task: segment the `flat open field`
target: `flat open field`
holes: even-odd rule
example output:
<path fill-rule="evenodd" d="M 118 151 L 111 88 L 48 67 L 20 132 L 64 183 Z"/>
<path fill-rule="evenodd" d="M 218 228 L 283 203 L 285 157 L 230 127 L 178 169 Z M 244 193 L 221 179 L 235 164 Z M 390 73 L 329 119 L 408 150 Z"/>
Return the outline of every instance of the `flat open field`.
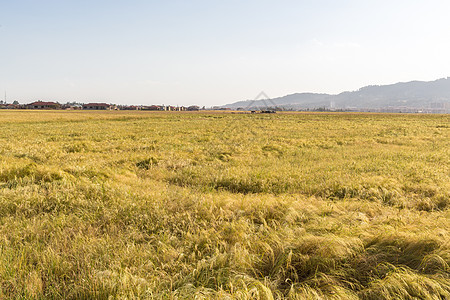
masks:
<path fill-rule="evenodd" d="M 95 299 L 120 298 L 209 299 L 450 299 L 450 115 L 327 114 L 317 113 L 272 114 L 105 112 L 0 111 L 0 299 L 19 298 L 74 298 Z"/>

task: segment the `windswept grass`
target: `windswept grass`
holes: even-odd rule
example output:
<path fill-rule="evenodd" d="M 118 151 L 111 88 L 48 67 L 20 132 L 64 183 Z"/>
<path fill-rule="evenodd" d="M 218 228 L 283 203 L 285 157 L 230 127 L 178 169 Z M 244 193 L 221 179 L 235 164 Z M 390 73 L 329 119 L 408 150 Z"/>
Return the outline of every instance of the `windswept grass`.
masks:
<path fill-rule="evenodd" d="M 259 115 L 204 113 L 82 112 L 49 112 L 9 111 L 0 114 L 0 299 L 80 299 L 137 298 L 160 299 L 450 299 L 450 226 L 449 117 L 445 115 L 328 114 L 293 114 Z"/>

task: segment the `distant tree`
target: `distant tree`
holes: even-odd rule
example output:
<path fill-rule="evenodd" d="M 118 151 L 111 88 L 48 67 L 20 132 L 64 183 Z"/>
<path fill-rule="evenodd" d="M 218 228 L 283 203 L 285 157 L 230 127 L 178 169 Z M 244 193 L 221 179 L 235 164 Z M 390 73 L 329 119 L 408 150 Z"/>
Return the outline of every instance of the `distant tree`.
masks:
<path fill-rule="evenodd" d="M 15 102 L 14 100 L 12 104 L 17 105 L 19 105 L 19 103 L 16 99 Z"/>
<path fill-rule="evenodd" d="M 197 111 L 201 108 L 199 106 L 193 105 L 194 106 L 190 106 L 186 109 L 189 111 Z"/>

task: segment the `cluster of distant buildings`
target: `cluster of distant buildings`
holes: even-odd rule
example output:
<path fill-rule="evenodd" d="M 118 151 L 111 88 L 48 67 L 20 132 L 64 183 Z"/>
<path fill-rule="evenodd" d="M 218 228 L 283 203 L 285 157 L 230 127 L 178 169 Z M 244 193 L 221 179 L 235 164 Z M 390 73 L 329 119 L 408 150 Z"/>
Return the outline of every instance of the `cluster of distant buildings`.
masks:
<path fill-rule="evenodd" d="M 3 101 L 0 101 L 0 109 L 19 109 L 52 110 L 136 110 L 159 111 L 197 111 L 205 108 L 201 108 L 195 105 L 186 107 L 184 106 L 180 106 L 152 105 L 148 106 L 140 105 L 121 105 L 102 103 L 86 103 L 88 104 L 78 103 L 75 102 L 71 103 L 61 104 L 57 102 L 51 102 L 37 101 L 27 104 L 20 104 L 16 101 L 9 104 Z"/>

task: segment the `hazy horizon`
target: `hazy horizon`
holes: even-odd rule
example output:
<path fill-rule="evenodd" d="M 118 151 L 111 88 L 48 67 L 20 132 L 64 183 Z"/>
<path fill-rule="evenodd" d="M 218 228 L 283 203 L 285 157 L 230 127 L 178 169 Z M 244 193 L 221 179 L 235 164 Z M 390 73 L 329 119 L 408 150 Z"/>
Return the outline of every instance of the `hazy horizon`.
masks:
<path fill-rule="evenodd" d="M 379 85 L 416 80 L 429 81 L 450 76 L 450 62 L 446 54 L 450 52 L 450 38 L 446 32 L 450 24 L 447 14 L 450 4 L 446 1 L 369 1 L 342 1 L 338 4 L 333 1 L 226 1 L 173 1 L 161 3 L 157 1 L 66 1 L 17 1 L 0 4 L 0 100 L 6 90 L 8 102 L 16 100 L 24 104 L 36 100 L 51 101 L 108 102 L 120 104 L 157 104 L 214 106 L 253 98 L 262 90 L 272 98 L 302 92 L 337 94 L 344 91 L 351 91 L 367 85 Z"/>

